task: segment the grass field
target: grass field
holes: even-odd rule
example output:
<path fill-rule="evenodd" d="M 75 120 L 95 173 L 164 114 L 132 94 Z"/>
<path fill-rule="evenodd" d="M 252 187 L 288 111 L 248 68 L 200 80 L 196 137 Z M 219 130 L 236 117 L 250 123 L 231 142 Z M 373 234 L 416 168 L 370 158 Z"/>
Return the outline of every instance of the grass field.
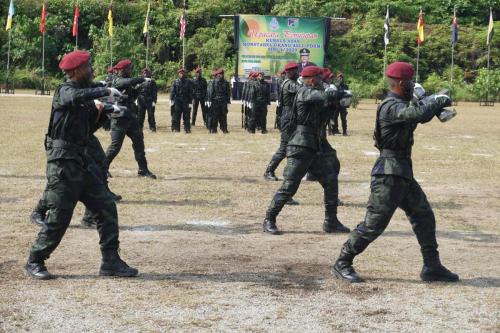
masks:
<path fill-rule="evenodd" d="M 323 214 L 321 187 L 316 183 L 304 182 L 295 197 L 302 205 L 285 207 L 277 222 L 285 234 L 277 237 L 262 233 L 261 226 L 267 206 L 280 183 L 263 181 L 262 174 L 279 141 L 278 131 L 253 135 L 242 132 L 238 105 L 232 105 L 229 116 L 230 134 L 208 135 L 199 122 L 191 135 L 169 133 L 170 118 L 165 95 L 157 107 L 158 133 L 144 133 L 150 169 L 159 176 L 158 180 L 139 179 L 130 140 L 126 139 L 122 151 L 112 165 L 110 187 L 125 198 L 118 204 L 122 257 L 142 272 L 137 279 L 100 278 L 98 274 L 100 255 L 96 230 L 79 228 L 83 209 L 78 204 L 72 223 L 59 247 L 47 262 L 48 268 L 58 279 L 43 282 L 30 280 L 23 273 L 23 266 L 37 231 L 27 220 L 45 185 L 45 157 L 42 143 L 49 116 L 50 98 L 23 96 L 0 98 L 0 332 L 33 331 L 56 332 L 84 331 L 113 332 L 207 331 L 294 332 L 500 332 L 500 169 L 500 107 L 480 107 L 476 104 L 459 103 L 458 116 L 445 125 L 435 120 L 416 129 L 413 170 L 433 206 L 437 218 L 438 238 L 443 263 L 462 278 L 458 284 L 427 284 L 420 281 L 421 258 L 417 242 L 403 213 L 398 211 L 384 234 L 355 261 L 355 267 L 368 283 L 347 285 L 333 278 L 329 271 L 347 235 L 325 235 L 321 230 Z M 363 219 L 369 191 L 369 174 L 376 156 L 372 138 L 375 104 L 371 101 L 365 101 L 349 113 L 350 137 L 329 137 L 341 160 L 340 197 L 347 204 L 339 209 L 339 219 L 352 229 Z M 106 149 L 110 141 L 109 132 L 99 131 L 97 135 Z M 274 121 L 274 107 L 270 110 L 269 124 Z M 277 171 L 281 177 L 284 162 Z"/>

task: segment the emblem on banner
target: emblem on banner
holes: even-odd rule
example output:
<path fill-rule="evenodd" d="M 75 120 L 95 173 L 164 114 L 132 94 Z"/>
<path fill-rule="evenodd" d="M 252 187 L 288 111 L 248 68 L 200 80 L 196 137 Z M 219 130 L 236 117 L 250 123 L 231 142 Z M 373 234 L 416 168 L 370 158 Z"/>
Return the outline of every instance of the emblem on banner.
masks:
<path fill-rule="evenodd" d="M 278 18 L 273 17 L 271 20 L 269 25 L 271 30 L 278 30 L 280 27 L 279 23 L 277 19 Z"/>
<path fill-rule="evenodd" d="M 299 24 L 299 19 L 297 18 L 288 18 L 288 27 L 291 28 L 297 28 Z"/>

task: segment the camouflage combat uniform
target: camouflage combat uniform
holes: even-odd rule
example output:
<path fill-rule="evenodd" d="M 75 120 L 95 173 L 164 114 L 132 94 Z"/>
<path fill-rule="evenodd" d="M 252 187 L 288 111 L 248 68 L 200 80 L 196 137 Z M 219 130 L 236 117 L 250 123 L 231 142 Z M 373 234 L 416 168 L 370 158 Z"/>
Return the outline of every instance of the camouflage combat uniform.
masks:
<path fill-rule="evenodd" d="M 209 127 L 210 133 L 216 133 L 218 125 L 220 124 L 220 128 L 224 133 L 228 133 L 227 123 L 227 119 L 228 109 L 227 104 L 230 104 L 231 92 L 230 88 L 230 84 L 222 77 L 216 78 L 210 82 L 207 94 L 208 98 L 206 99 L 210 102 L 209 121 Z"/>
<path fill-rule="evenodd" d="M 270 89 L 269 85 L 264 79 L 255 81 L 254 88 L 254 92 L 252 102 L 253 107 L 249 124 L 249 130 L 251 133 L 255 133 L 256 128 L 260 126 L 262 133 L 267 133 L 267 121 L 268 105 L 270 105 Z"/>
<path fill-rule="evenodd" d="M 173 101 L 172 124 L 172 131 L 179 132 L 180 128 L 181 119 L 182 117 L 185 132 L 188 133 L 190 132 L 190 111 L 189 106 L 192 102 L 193 98 L 193 89 L 191 80 L 187 78 L 179 78 L 174 81 L 172 86 L 172 90 L 170 100 Z"/>
<path fill-rule="evenodd" d="M 138 113 L 138 121 L 141 128 L 143 128 L 145 119 L 147 113 L 149 129 L 152 131 L 156 131 L 155 110 L 155 105 L 157 101 L 157 93 L 158 89 L 155 81 L 151 80 L 142 83 L 139 87 L 139 94 L 137 99 Z"/>

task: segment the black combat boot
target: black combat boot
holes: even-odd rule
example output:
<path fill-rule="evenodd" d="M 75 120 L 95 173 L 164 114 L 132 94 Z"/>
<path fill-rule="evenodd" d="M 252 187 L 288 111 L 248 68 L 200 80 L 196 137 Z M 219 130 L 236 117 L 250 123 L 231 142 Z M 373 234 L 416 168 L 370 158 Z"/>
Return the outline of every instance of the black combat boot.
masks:
<path fill-rule="evenodd" d="M 43 260 L 36 260 L 30 253 L 30 256 L 25 266 L 25 270 L 26 274 L 34 279 L 41 280 L 45 280 L 52 279 L 53 277 L 48 271 L 45 265 Z"/>
<path fill-rule="evenodd" d="M 279 180 L 277 176 L 275 175 L 275 171 L 279 164 L 280 163 L 274 160 L 272 158 L 265 171 L 264 175 L 264 179 L 272 181 L 277 181 Z"/>
<path fill-rule="evenodd" d="M 40 211 L 36 209 L 31 213 L 30 217 L 30 221 L 34 224 L 40 226 L 42 226 L 47 222 L 45 212 Z"/>
<path fill-rule="evenodd" d="M 352 266 L 353 260 L 355 255 L 348 251 L 345 244 L 342 248 L 340 255 L 331 270 L 332 274 L 336 277 L 345 281 L 352 283 L 359 283 L 364 281 L 356 272 Z"/>
<path fill-rule="evenodd" d="M 276 220 L 274 219 L 266 218 L 263 223 L 263 231 L 267 233 L 269 233 L 273 235 L 279 235 L 280 233 L 276 225 Z"/>
<path fill-rule="evenodd" d="M 106 276 L 129 277 L 134 277 L 138 275 L 138 270 L 127 265 L 120 257 L 117 250 L 102 251 L 102 261 L 99 273 L 100 276 Z"/>
<path fill-rule="evenodd" d="M 300 203 L 292 198 L 291 198 L 284 204 L 289 205 L 299 205 Z"/>
<path fill-rule="evenodd" d="M 440 281 L 443 282 L 455 282 L 459 281 L 459 276 L 452 272 L 442 265 L 440 261 L 438 252 L 434 251 L 432 254 L 424 254 L 424 264 L 420 276 L 423 281 L 430 282 Z"/>
<path fill-rule="evenodd" d="M 148 169 L 139 169 L 138 174 L 139 177 L 145 177 L 153 179 L 157 179 L 156 175 L 155 175 Z"/>
<path fill-rule="evenodd" d="M 328 218 L 324 220 L 323 226 L 323 230 L 327 233 L 349 233 L 350 229 L 343 225 L 337 218 L 338 217 L 334 217 L 332 218 Z"/>

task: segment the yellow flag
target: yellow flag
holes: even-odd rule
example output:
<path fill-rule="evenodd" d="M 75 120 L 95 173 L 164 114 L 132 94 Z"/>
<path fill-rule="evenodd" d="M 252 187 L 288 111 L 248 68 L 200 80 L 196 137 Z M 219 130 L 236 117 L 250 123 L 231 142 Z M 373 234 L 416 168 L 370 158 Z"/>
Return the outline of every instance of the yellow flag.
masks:
<path fill-rule="evenodd" d="M 494 30 L 494 23 L 493 18 L 492 11 L 490 8 L 490 18 L 488 27 L 487 40 L 487 44 L 488 46 L 491 42 L 493 38 Z"/>
<path fill-rule="evenodd" d="M 112 9 L 110 6 L 108 14 L 108 32 L 109 36 L 113 37 L 113 20 Z"/>
<path fill-rule="evenodd" d="M 148 7 L 146 16 L 143 30 L 143 34 L 146 35 L 149 33 L 149 22 L 150 8 L 150 4 L 148 1 Z"/>
<path fill-rule="evenodd" d="M 14 12 L 14 7 L 13 0 L 11 0 L 10 3 L 9 8 L 7 21 L 5 30 L 7 31 L 11 29 L 12 29 L 12 21 L 15 11 Z"/>
<path fill-rule="evenodd" d="M 417 27 L 418 33 L 418 37 L 417 42 L 419 46 L 420 46 L 425 39 L 424 34 L 424 26 L 423 13 L 421 9 L 420 12 Z"/>

